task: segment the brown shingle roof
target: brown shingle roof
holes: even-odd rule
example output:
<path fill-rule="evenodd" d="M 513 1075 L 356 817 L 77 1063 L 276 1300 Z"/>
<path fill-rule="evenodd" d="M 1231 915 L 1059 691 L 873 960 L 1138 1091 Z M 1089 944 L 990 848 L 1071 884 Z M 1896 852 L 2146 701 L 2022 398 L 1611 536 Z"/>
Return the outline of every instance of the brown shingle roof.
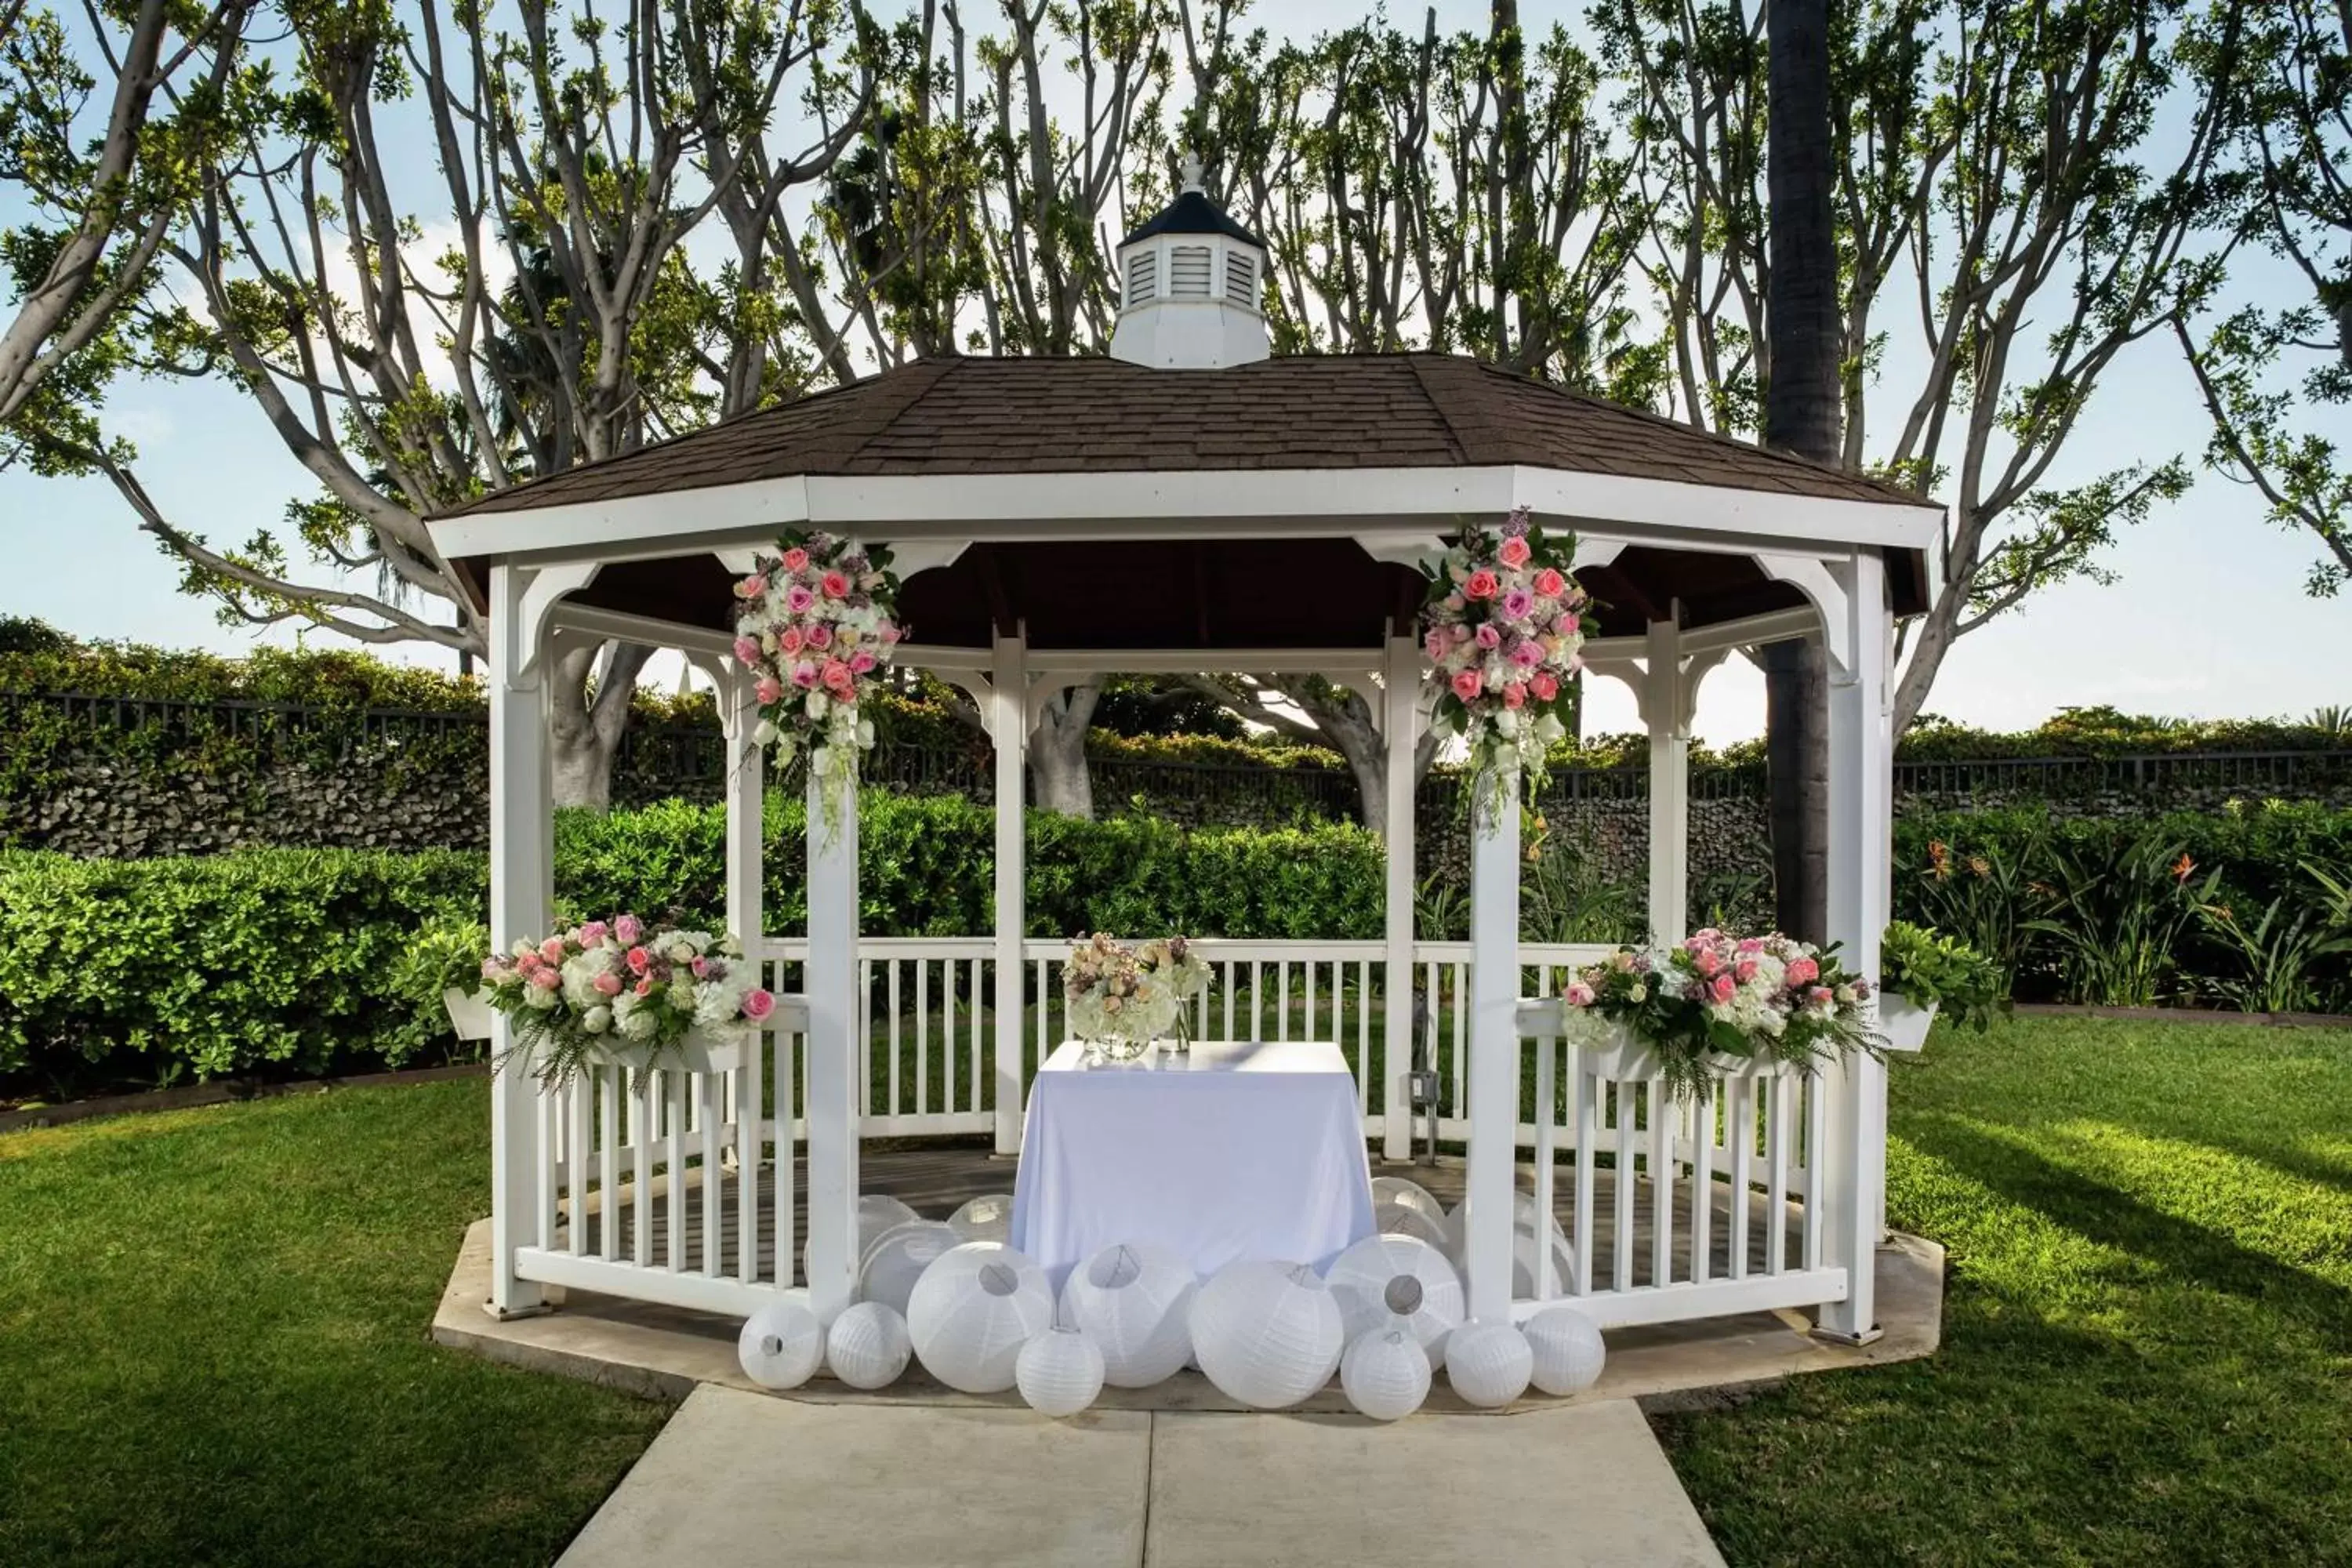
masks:
<path fill-rule="evenodd" d="M 1104 358 L 947 358 L 921 361 L 855 384 L 484 498 L 458 510 L 479 514 L 812 475 L 909 475 L 1137 470 L 1455 467 L 1517 464 L 1832 499 L 1925 504 L 1896 487 L 1705 432 L 1457 356 L 1420 353 L 1385 355 L 1295 355 L 1214 371 L 1161 371 Z"/>

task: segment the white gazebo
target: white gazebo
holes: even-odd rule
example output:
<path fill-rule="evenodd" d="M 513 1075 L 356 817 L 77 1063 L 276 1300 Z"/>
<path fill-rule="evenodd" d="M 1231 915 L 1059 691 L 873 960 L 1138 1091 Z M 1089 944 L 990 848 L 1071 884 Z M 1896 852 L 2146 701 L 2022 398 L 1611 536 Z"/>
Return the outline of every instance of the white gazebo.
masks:
<path fill-rule="evenodd" d="M 1919 608 L 1940 511 L 1895 489 L 1444 354 L 1269 357 L 1258 301 L 1265 247 L 1193 189 L 1121 246 L 1126 305 L 1108 359 L 934 359 L 488 498 L 433 522 L 435 542 L 477 588 L 491 629 L 491 938 L 500 948 L 549 927 L 552 889 L 546 670 L 565 639 L 614 637 L 680 649 L 717 680 L 729 738 L 727 921 L 791 995 L 742 1068 L 631 1080 L 616 1067 L 547 1092 L 509 1061 L 494 1080 L 492 1311 L 532 1313 L 560 1287 L 737 1315 L 796 1292 L 826 1321 L 856 1298 L 863 1139 L 988 1133 L 999 1155 L 1018 1154 L 1026 1082 L 1050 1028 L 1059 942 L 1024 940 L 1024 742 L 1050 695 L 1092 672 L 1313 671 L 1377 698 L 1391 755 L 1383 941 L 1202 943 L 1224 982 L 1203 1023 L 1231 1038 L 1303 1026 L 1351 1054 L 1367 1134 L 1391 1160 L 1409 1152 L 1408 1073 L 1419 1045 L 1454 1089 L 1441 1132 L 1467 1143 L 1465 1278 L 1473 1317 L 1524 1317 L 1555 1294 L 1576 1299 L 1603 1326 L 1810 1308 L 1822 1333 L 1857 1342 L 1874 1333 L 1873 1263 L 1883 1215 L 1885 1069 L 1864 1056 L 1822 1077 L 1748 1080 L 1694 1111 L 1645 1080 L 1613 1081 L 1557 1039 L 1559 968 L 1599 951 L 1520 943 L 1517 801 L 1474 834 L 1472 941 L 1422 942 L 1413 929 L 1413 748 L 1424 715 L 1417 568 L 1461 522 L 1528 508 L 1545 529 L 1577 532 L 1579 576 L 1598 602 L 1589 667 L 1634 687 L 1651 735 L 1650 925 L 1660 941 L 1686 932 L 1686 755 L 1693 701 L 1703 676 L 1733 651 L 1800 635 L 1822 639 L 1831 669 L 1831 930 L 1851 968 L 1874 975 L 1889 901 L 1891 621 Z M 809 841 L 806 939 L 764 934 L 757 704 L 731 658 L 731 584 L 785 528 L 823 529 L 895 551 L 910 662 L 974 695 L 996 749 L 995 931 L 956 940 L 860 937 L 856 815 Z M 1538 1211 L 1566 1210 L 1572 1264 L 1515 1289 L 1513 1215 L 1517 1168 L 1531 1153 Z"/>

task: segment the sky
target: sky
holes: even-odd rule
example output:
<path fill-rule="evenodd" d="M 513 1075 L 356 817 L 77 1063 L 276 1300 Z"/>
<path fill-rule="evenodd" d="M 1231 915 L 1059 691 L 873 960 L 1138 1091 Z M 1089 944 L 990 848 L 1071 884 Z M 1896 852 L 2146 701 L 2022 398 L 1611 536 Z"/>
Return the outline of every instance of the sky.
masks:
<path fill-rule="evenodd" d="M 2082 581 L 2046 592 L 1957 644 L 1927 700 L 1928 711 L 1990 729 L 2029 728 L 2063 706 L 2097 704 L 2193 718 L 2305 714 L 2322 704 L 2352 702 L 2352 597 L 2315 601 L 2301 587 L 2315 547 L 2263 521 L 2260 502 L 2242 488 L 2202 469 L 2193 490 L 2124 536 L 2102 563 L 2119 579 L 2110 587 Z M 74 635 L 241 653 L 260 641 L 339 643 L 327 633 L 222 627 L 210 605 L 178 593 L 179 568 L 136 531 L 131 512 L 103 479 L 52 479 L 0 471 L 0 536 L 8 545 L 0 609 L 41 617 Z M 140 448 L 139 472 L 168 514 L 219 541 L 238 541 L 282 519 L 286 504 L 315 489 L 251 405 L 214 384 L 127 382 L 111 394 L 109 421 Z M 2137 344 L 2110 369 L 2066 448 L 2062 481 L 2129 463 L 2201 454 L 2207 432 L 2192 385 L 2168 338 Z M 1750 665 L 1733 659 L 1709 678 L 1697 703 L 1697 735 L 1717 745 L 1761 733 L 1762 679 Z M 1261 6 L 1257 19 L 1303 34 L 1354 20 L 1361 9 L 1325 0 Z M 1631 693 L 1604 680 L 1589 696 L 1588 733 L 1638 729 Z M 2252 264 L 2231 285 L 2247 298 L 2295 281 L 2281 270 Z M 1483 5 L 1440 5 L 1440 26 L 1479 26 Z M 411 645 L 383 649 L 385 656 L 450 668 L 452 656 Z M 1521 9 L 1527 26 L 1544 26 L 1569 8 L 1530 4 Z M 675 685 L 677 663 L 656 664 L 647 679 Z"/>

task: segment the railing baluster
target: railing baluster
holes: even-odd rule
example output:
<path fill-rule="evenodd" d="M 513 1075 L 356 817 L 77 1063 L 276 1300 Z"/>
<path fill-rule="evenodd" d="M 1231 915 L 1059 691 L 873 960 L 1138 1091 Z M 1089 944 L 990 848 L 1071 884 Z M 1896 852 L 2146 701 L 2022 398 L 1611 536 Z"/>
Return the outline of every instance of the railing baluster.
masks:
<path fill-rule="evenodd" d="M 1731 1142 L 1731 1180 L 1729 1222 L 1729 1275 L 1734 1279 L 1745 1279 L 1748 1274 L 1748 1237 L 1752 1151 L 1756 1134 L 1756 1116 L 1752 1079 L 1742 1078 L 1730 1082 L 1727 1133 Z"/>
<path fill-rule="evenodd" d="M 887 1098 L 887 1114 L 895 1118 L 900 1111 L 901 1042 L 901 984 L 902 961 L 895 957 L 887 960 L 887 1051 L 888 1087 Z M 919 973 L 927 972 L 928 963 L 919 958 L 915 961 Z"/>
<path fill-rule="evenodd" d="M 1633 1262 L 1636 1248 L 1634 1220 L 1636 1119 L 1632 1081 L 1618 1081 L 1613 1084 L 1617 1122 L 1614 1173 L 1613 1287 L 1621 1292 L 1633 1289 Z"/>
<path fill-rule="evenodd" d="M 1575 1184 L 1573 1198 L 1573 1293 L 1584 1297 L 1591 1293 L 1596 1145 L 1599 1141 L 1598 1093 L 1596 1080 L 1583 1069 L 1580 1049 L 1572 1056 L 1570 1068 L 1574 1075 L 1576 1100 Z"/>
<path fill-rule="evenodd" d="M 624 1069 L 616 1065 L 608 1065 L 598 1074 L 601 1173 L 599 1203 L 600 1210 L 600 1256 L 607 1260 L 616 1260 L 619 1255 L 620 1194 L 619 1170 L 619 1093 Z"/>
<path fill-rule="evenodd" d="M 1535 1289 L 1537 1300 L 1551 1300 L 1566 1283 L 1555 1279 L 1549 1232 L 1555 1217 L 1554 1195 L 1556 1148 L 1554 1107 L 1559 1041 L 1546 1035 L 1536 1041 L 1536 1139 L 1533 1184 L 1537 1223 L 1534 1228 Z"/>
<path fill-rule="evenodd" d="M 593 1165 L 591 1132 L 593 1074 L 584 1072 L 574 1076 L 562 1090 L 569 1129 L 564 1153 L 569 1219 L 567 1251 L 576 1256 L 588 1255 L 587 1227 L 590 1177 Z"/>
<path fill-rule="evenodd" d="M 1694 1285 L 1706 1283 L 1711 1275 L 1713 1169 L 1717 1121 L 1726 1090 L 1720 1084 L 1714 1094 L 1698 1102 L 1694 1110 L 1697 1120 L 1694 1140 L 1690 1229 L 1690 1280 Z"/>
<path fill-rule="evenodd" d="M 1651 1286 L 1662 1289 L 1673 1283 L 1672 1268 L 1675 1172 L 1675 1139 L 1681 1108 L 1661 1081 L 1652 1090 L 1650 1105 L 1651 1128 L 1650 1180 L 1653 1222 Z"/>
<path fill-rule="evenodd" d="M 700 1119 L 703 1238 L 698 1260 L 703 1273 L 715 1278 L 724 1274 L 723 1222 L 724 1175 L 721 1163 L 720 1123 L 717 1104 L 718 1084 L 721 1075 L 715 1073 L 694 1074 Z"/>
<path fill-rule="evenodd" d="M 1766 1144 L 1769 1170 L 1767 1239 L 1767 1273 L 1778 1275 L 1785 1270 L 1790 1119 L 1787 1096 L 1788 1079 L 1776 1073 L 1769 1079 Z"/>
<path fill-rule="evenodd" d="M 1822 1163 L 1821 1152 L 1824 1119 L 1820 1073 L 1808 1073 L 1801 1086 L 1804 1109 L 1805 1151 L 1801 1267 L 1810 1272 L 1822 1267 L 1822 1210 L 1825 1198 L 1821 1177 Z"/>
<path fill-rule="evenodd" d="M 686 1073 L 674 1069 L 662 1069 L 659 1076 L 667 1101 L 666 1149 L 667 1169 L 667 1267 L 675 1273 L 686 1270 L 686 1145 L 687 1118 Z"/>

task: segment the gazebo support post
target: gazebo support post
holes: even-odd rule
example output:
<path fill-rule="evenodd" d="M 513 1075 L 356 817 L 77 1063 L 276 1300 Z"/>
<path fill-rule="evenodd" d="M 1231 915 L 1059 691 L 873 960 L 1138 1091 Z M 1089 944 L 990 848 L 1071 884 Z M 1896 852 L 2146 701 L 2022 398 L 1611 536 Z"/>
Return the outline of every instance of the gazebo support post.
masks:
<path fill-rule="evenodd" d="M 1412 1116 L 1409 1084 L 1413 1060 L 1414 899 L 1416 865 L 1414 765 L 1417 747 L 1418 690 L 1422 677 L 1422 649 L 1414 637 L 1389 637 L 1382 673 L 1382 706 L 1387 795 L 1383 830 L 1385 859 L 1385 963 L 1383 1037 L 1383 1153 L 1388 1162 L 1403 1163 L 1412 1157 Z"/>
<path fill-rule="evenodd" d="M 1888 686 L 1892 631 L 1883 558 L 1866 550 L 1832 568 L 1846 600 L 1851 656 L 1843 667 L 1832 658 L 1829 708 L 1831 837 L 1828 868 L 1827 931 L 1846 969 L 1874 978 L 1879 972 L 1881 939 L 1891 905 L 1891 718 Z M 1865 1343 L 1878 1337 L 1874 1299 L 1874 1258 L 1882 1229 L 1886 1125 L 1885 1075 L 1883 1061 L 1858 1052 L 1828 1081 L 1828 1134 L 1822 1152 L 1829 1197 L 1825 1215 L 1827 1261 L 1848 1270 L 1847 1299 L 1822 1306 L 1815 1331 L 1845 1343 Z"/>
<path fill-rule="evenodd" d="M 723 723 L 726 763 L 725 798 L 726 815 L 725 928 L 741 942 L 747 959 L 759 966 L 759 984 L 772 987 L 774 979 L 761 956 L 763 930 L 763 813 L 766 752 L 751 739 L 761 718 L 752 674 L 733 664 L 711 662 Z M 756 1278 L 758 1249 L 758 1179 L 761 1115 L 761 1070 L 765 1052 L 755 1049 L 737 1076 L 737 1157 L 740 1173 L 737 1268 L 746 1283 Z M 774 1188 L 779 1207 L 778 1286 L 791 1284 L 791 1121 L 788 1097 L 781 1098 L 776 1139 L 779 1178 Z M 780 1063 L 789 1055 L 763 1030 L 753 1037 L 759 1045 L 775 1049 Z M 705 1182 L 718 1181 L 718 1172 L 705 1172 Z"/>
<path fill-rule="evenodd" d="M 865 1002 L 858 981 L 858 803 L 855 794 L 841 803 L 835 824 L 826 824 L 817 770 L 812 758 L 807 799 L 807 876 L 808 947 L 804 983 L 809 1012 L 807 1080 L 807 1277 L 812 1311 L 827 1324 L 855 1300 L 858 1258 L 860 1035 Z M 790 1267 L 779 1259 L 780 1277 Z"/>
<path fill-rule="evenodd" d="M 525 600 L 533 573 L 500 563 L 489 571 L 492 635 L 488 652 L 490 868 L 489 932 L 492 950 L 508 952 L 518 940 L 543 936 L 551 903 L 552 806 L 548 712 L 541 661 L 531 657 L 541 635 Z M 520 1055 L 508 1015 L 497 1011 L 492 1019 L 492 1270 L 488 1311 L 501 1320 L 546 1310 L 541 1286 L 516 1277 L 513 1264 L 520 1246 L 546 1244 L 538 1223 L 538 1190 L 544 1119 L 544 1099 Z"/>
<path fill-rule="evenodd" d="M 1520 774 L 1514 765 L 1495 780 L 1474 773 L 1465 783 L 1474 795 L 1471 858 L 1471 937 L 1468 1112 L 1471 1124 L 1465 1187 L 1465 1253 L 1469 1318 L 1483 1321 L 1509 1321 L 1511 1310 L 1512 1255 L 1519 1079 L 1519 967 Z"/>
<path fill-rule="evenodd" d="M 1021 1145 L 1024 1112 L 1025 871 L 1025 754 L 1028 729 L 1025 637 L 1018 633 L 993 637 L 988 720 L 994 750 L 995 846 L 994 1020 L 994 1149 L 999 1155 L 1017 1155 Z"/>
<path fill-rule="evenodd" d="M 1648 919 L 1652 942 L 1659 946 L 1676 943 L 1688 934 L 1688 762 L 1690 730 L 1678 626 L 1674 619 L 1649 622 L 1640 707 L 1646 723 L 1650 775 Z"/>

